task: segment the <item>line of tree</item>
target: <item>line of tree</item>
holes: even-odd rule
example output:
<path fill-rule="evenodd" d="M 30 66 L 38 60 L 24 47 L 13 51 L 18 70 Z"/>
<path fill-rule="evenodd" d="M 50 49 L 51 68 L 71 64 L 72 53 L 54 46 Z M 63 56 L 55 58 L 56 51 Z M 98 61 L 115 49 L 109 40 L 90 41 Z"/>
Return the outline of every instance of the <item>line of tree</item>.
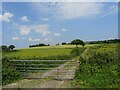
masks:
<path fill-rule="evenodd" d="M 61 45 L 71 45 L 71 43 L 64 42 L 63 41 Z"/>
<path fill-rule="evenodd" d="M 2 45 L 1 47 L 0 45 L 0 50 L 5 51 L 13 51 L 15 47 L 14 45 L 5 46 L 7 45 Z"/>
<path fill-rule="evenodd" d="M 41 44 L 29 45 L 29 47 L 37 47 L 46 46 L 50 46 L 50 44 L 46 44 L 42 43 Z"/>
<path fill-rule="evenodd" d="M 88 43 L 90 44 L 103 44 L 116 43 L 120 43 L 120 39 L 112 39 L 108 40 L 104 40 L 98 41 L 92 41 Z"/>

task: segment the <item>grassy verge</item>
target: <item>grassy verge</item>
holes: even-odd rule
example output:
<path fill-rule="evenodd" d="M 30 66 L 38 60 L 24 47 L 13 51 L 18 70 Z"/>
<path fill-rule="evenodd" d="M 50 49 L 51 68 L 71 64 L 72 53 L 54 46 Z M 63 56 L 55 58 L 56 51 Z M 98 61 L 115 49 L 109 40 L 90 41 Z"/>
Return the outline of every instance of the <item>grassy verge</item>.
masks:
<path fill-rule="evenodd" d="M 80 63 L 81 62 L 77 71 L 76 70 L 75 82 L 74 80 L 73 84 L 75 87 L 86 88 L 94 87 L 95 88 L 102 88 L 100 87 L 109 88 L 118 88 L 120 85 L 120 81 L 118 75 L 118 53 L 116 49 L 117 46 L 115 45 L 110 44 L 108 45 L 102 45 L 94 47 L 89 48 L 82 54 L 82 58 L 80 59 Z"/>

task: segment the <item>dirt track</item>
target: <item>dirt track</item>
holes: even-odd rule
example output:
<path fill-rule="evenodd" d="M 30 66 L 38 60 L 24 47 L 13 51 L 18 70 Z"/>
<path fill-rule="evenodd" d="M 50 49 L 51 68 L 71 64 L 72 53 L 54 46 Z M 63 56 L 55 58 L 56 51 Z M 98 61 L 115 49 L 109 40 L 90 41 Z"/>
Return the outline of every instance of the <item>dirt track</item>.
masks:
<path fill-rule="evenodd" d="M 75 60 L 71 61 L 73 62 L 67 62 L 61 65 L 60 66 L 48 71 L 47 71 L 40 75 L 41 74 L 37 74 L 34 76 L 32 76 L 30 77 L 35 79 L 27 79 L 21 80 L 17 82 L 4 86 L 3 88 L 72 88 L 71 83 L 72 80 L 74 80 L 75 71 L 77 67 L 79 64 L 79 62 Z M 38 79 L 40 77 L 43 79 Z M 52 77 L 49 77 L 50 76 Z"/>

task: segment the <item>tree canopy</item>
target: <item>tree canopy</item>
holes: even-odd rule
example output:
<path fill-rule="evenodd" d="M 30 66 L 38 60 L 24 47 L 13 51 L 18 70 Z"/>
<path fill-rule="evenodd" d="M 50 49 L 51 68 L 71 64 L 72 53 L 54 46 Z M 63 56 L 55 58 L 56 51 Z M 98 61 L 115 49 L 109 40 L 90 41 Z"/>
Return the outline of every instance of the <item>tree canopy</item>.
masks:
<path fill-rule="evenodd" d="M 8 48 L 10 50 L 12 50 L 16 47 L 14 45 L 10 45 Z"/>
<path fill-rule="evenodd" d="M 71 44 L 75 45 L 78 46 L 76 45 L 80 45 L 84 46 L 85 44 L 82 40 L 78 39 L 76 39 L 72 41 Z"/>
<path fill-rule="evenodd" d="M 4 52 L 5 51 L 7 50 L 7 46 L 6 45 L 2 45 L 1 48 Z"/>

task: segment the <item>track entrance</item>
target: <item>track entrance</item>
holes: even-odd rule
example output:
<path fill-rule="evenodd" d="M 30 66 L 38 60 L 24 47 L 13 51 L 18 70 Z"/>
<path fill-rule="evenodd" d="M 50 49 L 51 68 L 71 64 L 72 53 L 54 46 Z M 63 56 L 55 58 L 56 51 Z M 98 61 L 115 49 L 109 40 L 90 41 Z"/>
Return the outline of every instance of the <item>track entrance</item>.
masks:
<path fill-rule="evenodd" d="M 77 64 L 78 66 L 78 62 L 75 60 L 11 60 L 12 65 L 16 67 L 16 70 L 20 71 L 25 79 L 43 79 L 48 78 L 58 80 L 70 80 L 74 79 L 75 72 L 76 66 Z"/>

